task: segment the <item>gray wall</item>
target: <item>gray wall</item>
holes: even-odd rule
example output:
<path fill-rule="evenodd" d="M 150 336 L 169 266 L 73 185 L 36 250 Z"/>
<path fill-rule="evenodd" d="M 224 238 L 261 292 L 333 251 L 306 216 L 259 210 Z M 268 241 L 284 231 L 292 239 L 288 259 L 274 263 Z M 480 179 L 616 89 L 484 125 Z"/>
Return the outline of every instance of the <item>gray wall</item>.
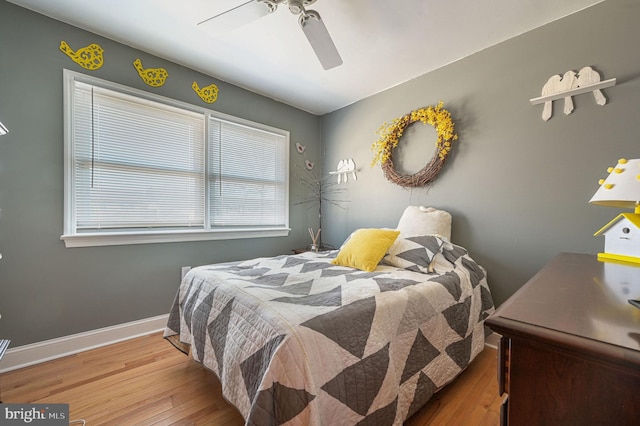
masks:
<path fill-rule="evenodd" d="M 323 218 L 326 241 L 338 245 L 354 228 L 369 226 L 395 226 L 406 205 L 430 205 L 449 210 L 453 216 L 452 241 L 468 248 L 472 256 L 487 268 L 490 285 L 497 303 L 504 301 L 553 256 L 562 251 L 595 253 L 602 249 L 604 241 L 592 234 L 621 211 L 616 209 L 587 204 L 597 188 L 597 179 L 606 177 L 606 167 L 616 164 L 618 157 L 637 158 L 640 154 L 640 54 L 640 3 L 636 0 L 610 0 L 505 42 L 323 117 L 322 134 L 326 172 L 335 166 L 340 158 L 353 157 L 360 168 L 358 182 L 347 185 L 350 201 L 347 212 L 327 205 Z M 385 180 L 379 166 L 371 167 L 372 153 L 370 149 L 380 125 L 419 107 L 437 104 L 442 99 L 454 118 L 460 139 L 435 183 L 427 188 L 405 190 Z M 605 106 L 597 106 L 591 93 L 574 97 L 575 111 L 566 117 L 562 112 L 562 101 L 554 101 L 554 115 L 547 123 L 541 119 L 542 105 L 530 106 L 529 99 L 539 96 L 543 85 L 551 75 L 579 69 L 584 66 L 594 66 L 605 79 L 617 77 L 617 85 L 604 91 L 609 101 Z M 413 174 L 431 158 L 435 132 L 430 126 L 420 134 L 424 148 L 420 148 L 411 136 L 402 139 L 401 144 L 410 144 L 398 158 L 408 157 L 405 170 Z M 430 55 L 429 41 L 415 46 L 415 55 Z M 373 73 L 361 78 L 376 78 Z"/>
<path fill-rule="evenodd" d="M 320 164 L 320 119 L 315 116 L 109 40 L 34 13 L 0 0 L 0 119 L 11 131 L 0 139 L 0 252 L 4 256 L 0 262 L 0 337 L 13 339 L 12 347 L 168 313 L 179 283 L 180 267 L 286 253 L 309 242 L 307 226 L 317 226 L 317 212 L 294 204 L 302 199 L 303 189 L 296 178 L 305 157 Z M 67 249 L 59 238 L 63 228 L 63 122 L 62 73 L 63 67 L 191 103 L 206 106 L 190 88 L 195 79 L 203 86 L 215 82 L 220 90 L 218 100 L 210 107 L 222 112 L 291 131 L 291 173 L 292 177 L 290 223 L 293 230 L 287 238 L 137 245 Z M 95 72 L 83 70 L 58 49 L 62 39 L 75 49 L 96 42 L 104 48 L 105 65 Z M 165 85 L 159 89 L 145 86 L 131 63 L 139 57 L 146 67 L 165 67 L 170 75 Z M 307 146 L 304 157 L 295 151 L 295 141 Z"/>
<path fill-rule="evenodd" d="M 453 241 L 468 248 L 474 258 L 486 267 L 496 302 L 501 303 L 559 251 L 596 253 L 604 243 L 591 235 L 619 212 L 615 209 L 587 204 L 606 168 L 622 157 L 639 157 L 640 61 L 636 48 L 640 40 L 640 4 L 635 0 L 609 0 L 599 5 L 516 38 L 320 118 L 89 33 L 0 1 L 0 119 L 12 132 L 0 138 L 0 253 L 0 337 L 12 339 L 16 346 L 167 313 L 177 287 L 180 267 L 282 253 L 308 243 L 307 226 L 316 226 L 315 209 L 295 205 L 304 192 L 296 177 L 305 156 L 328 172 L 343 158 L 353 157 L 359 166 L 358 181 L 346 185 L 347 210 L 324 204 L 323 241 L 337 246 L 357 226 L 395 226 L 406 205 L 434 205 L 453 213 Z M 292 151 L 291 235 L 287 238 L 66 249 L 61 241 L 63 205 L 62 68 L 85 72 L 57 49 L 62 39 L 75 48 L 97 41 L 105 50 L 106 64 L 92 75 L 196 104 L 201 102 L 189 88 L 192 80 L 217 83 L 221 94 L 213 109 L 291 131 Z M 375 131 L 383 123 L 419 107 L 436 104 L 441 99 L 453 115 L 460 138 L 436 182 L 428 188 L 405 190 L 385 180 L 379 167 L 370 167 Z M 576 96 L 574 113 L 565 117 L 557 100 L 553 119 L 545 123 L 540 117 L 543 107 L 528 104 L 551 75 L 587 65 L 592 65 L 606 78 L 617 77 L 618 85 L 604 91 L 610 103 L 598 107 L 590 94 Z M 435 131 L 422 125 L 402 141 L 405 171 L 416 171 L 431 157 Z M 145 66 L 166 67 L 171 75 L 165 87 L 154 89 L 142 84 L 130 63 L 139 56 Z M 431 55 L 427 42 L 416 46 L 415 55 Z M 303 157 L 295 152 L 295 141 L 308 147 Z M 376 78 L 374 72 L 361 78 Z"/>

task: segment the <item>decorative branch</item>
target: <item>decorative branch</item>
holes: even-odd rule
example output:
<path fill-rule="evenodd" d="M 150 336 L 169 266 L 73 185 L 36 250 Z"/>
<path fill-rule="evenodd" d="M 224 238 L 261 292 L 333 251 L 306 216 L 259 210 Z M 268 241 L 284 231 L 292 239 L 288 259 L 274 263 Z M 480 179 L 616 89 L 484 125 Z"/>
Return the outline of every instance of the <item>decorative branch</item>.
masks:
<path fill-rule="evenodd" d="M 327 202 L 341 209 L 346 210 L 343 204 L 349 201 L 339 196 L 345 191 L 345 187 L 339 187 L 332 175 L 320 177 L 311 170 L 306 169 L 296 166 L 302 173 L 297 175 L 297 177 L 306 189 L 306 193 L 301 201 L 294 203 L 294 205 L 301 205 L 308 204 L 310 208 L 317 206 L 318 212 L 319 227 L 317 233 L 313 235 L 313 228 L 308 228 L 313 244 L 320 250 L 333 249 L 334 247 L 323 244 L 321 239 L 322 219 L 322 201 Z"/>

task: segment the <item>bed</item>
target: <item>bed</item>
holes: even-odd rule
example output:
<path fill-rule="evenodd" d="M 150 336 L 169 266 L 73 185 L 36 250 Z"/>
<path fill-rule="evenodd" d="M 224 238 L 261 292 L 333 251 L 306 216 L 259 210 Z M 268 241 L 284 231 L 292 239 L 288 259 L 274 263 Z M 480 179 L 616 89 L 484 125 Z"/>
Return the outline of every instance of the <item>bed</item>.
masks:
<path fill-rule="evenodd" d="M 186 273 L 176 295 L 165 331 L 165 338 L 219 376 L 225 399 L 237 407 L 248 425 L 348 425 L 352 424 L 399 425 L 428 401 L 432 395 L 461 373 L 483 348 L 485 337 L 484 319 L 495 310 L 484 269 L 473 260 L 465 249 L 437 235 L 401 236 L 404 245 L 401 252 L 385 249 L 385 256 L 370 271 L 342 265 L 336 262 L 345 249 L 318 253 L 312 252 L 201 266 Z M 416 261 L 416 249 L 422 254 Z"/>

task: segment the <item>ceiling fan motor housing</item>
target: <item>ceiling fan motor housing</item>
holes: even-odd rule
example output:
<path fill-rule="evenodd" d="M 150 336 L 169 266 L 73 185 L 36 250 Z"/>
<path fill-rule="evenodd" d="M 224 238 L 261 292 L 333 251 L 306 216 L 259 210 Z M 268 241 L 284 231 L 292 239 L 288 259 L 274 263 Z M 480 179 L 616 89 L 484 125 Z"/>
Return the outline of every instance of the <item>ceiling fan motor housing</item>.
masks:
<path fill-rule="evenodd" d="M 289 0 L 288 2 L 288 6 L 291 13 L 296 14 L 300 14 L 304 12 L 304 6 L 303 6 L 301 1 L 299 0 Z"/>
<path fill-rule="evenodd" d="M 256 2 L 265 4 L 269 10 L 270 13 L 274 12 L 279 4 L 286 4 L 291 12 L 292 13 L 297 15 L 305 12 L 305 7 L 310 5 L 316 2 L 316 0 L 256 0 Z"/>

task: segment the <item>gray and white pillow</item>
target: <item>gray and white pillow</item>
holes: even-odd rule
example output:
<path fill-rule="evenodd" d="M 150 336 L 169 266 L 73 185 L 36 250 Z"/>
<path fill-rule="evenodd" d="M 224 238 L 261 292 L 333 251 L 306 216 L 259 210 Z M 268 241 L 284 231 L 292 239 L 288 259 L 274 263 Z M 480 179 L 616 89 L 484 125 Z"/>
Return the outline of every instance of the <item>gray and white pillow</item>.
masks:
<path fill-rule="evenodd" d="M 434 257 L 441 252 L 444 241 L 443 239 L 434 235 L 422 235 L 403 238 L 398 238 L 390 248 L 388 254 L 382 259 L 386 264 L 400 268 L 418 272 L 427 273 L 433 272 L 432 265 Z"/>

